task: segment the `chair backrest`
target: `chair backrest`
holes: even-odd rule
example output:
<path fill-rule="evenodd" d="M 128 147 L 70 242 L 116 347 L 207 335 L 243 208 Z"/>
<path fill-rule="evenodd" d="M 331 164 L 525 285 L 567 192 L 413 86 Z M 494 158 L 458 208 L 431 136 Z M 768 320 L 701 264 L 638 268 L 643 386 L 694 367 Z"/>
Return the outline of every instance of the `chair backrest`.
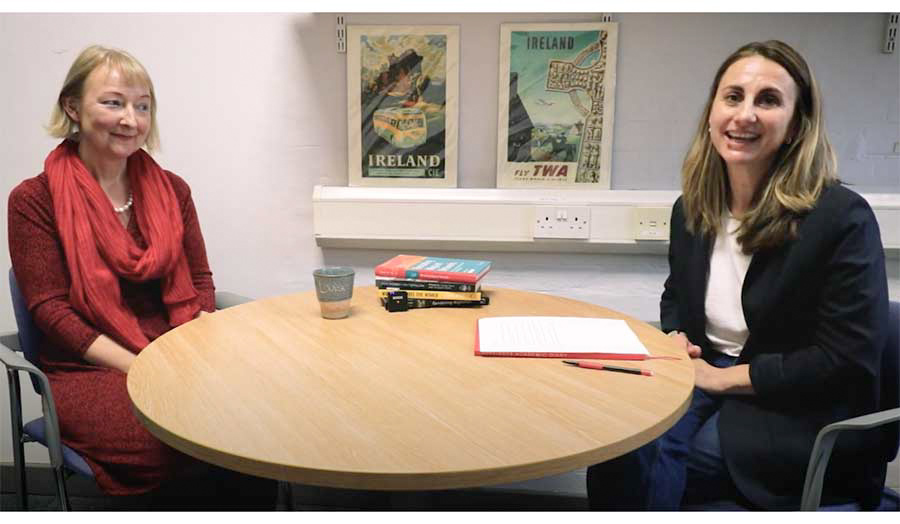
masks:
<path fill-rule="evenodd" d="M 888 326 L 889 330 L 887 343 L 884 349 L 882 361 L 881 411 L 900 407 L 900 302 L 891 300 L 890 305 Z M 890 460 L 896 457 L 900 443 L 900 422 L 895 422 L 887 425 L 885 430 L 886 438 L 886 446 Z"/>
<path fill-rule="evenodd" d="M 13 269 L 9 269 L 9 286 L 18 332 L 19 343 L 25 358 L 36 366 L 38 362 L 38 356 L 39 346 L 43 336 L 42 332 L 35 325 L 26 304 L 24 297 L 19 288 Z M 30 374 L 33 387 L 37 393 L 41 394 L 40 384 L 34 376 Z"/>

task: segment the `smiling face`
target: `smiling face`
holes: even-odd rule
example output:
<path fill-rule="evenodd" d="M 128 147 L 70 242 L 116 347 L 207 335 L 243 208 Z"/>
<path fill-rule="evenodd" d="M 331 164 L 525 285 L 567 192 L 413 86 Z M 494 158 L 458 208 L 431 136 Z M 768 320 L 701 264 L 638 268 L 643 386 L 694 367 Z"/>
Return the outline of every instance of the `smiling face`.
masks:
<path fill-rule="evenodd" d="M 124 161 L 144 144 L 147 139 L 152 124 L 151 107 L 151 96 L 149 87 L 138 82 L 129 82 L 119 70 L 111 69 L 104 65 L 97 68 L 87 76 L 80 99 L 71 98 L 66 101 L 65 110 L 70 117 L 78 123 L 80 136 L 79 153 L 85 163 L 99 162 Z"/>
<path fill-rule="evenodd" d="M 789 139 L 797 96 L 797 86 L 788 72 L 780 64 L 758 55 L 754 55 L 735 61 L 725 72 L 720 80 L 710 112 L 709 123 L 711 142 L 724 161 L 730 173 L 745 170 L 759 177 L 766 173 L 779 149 Z"/>

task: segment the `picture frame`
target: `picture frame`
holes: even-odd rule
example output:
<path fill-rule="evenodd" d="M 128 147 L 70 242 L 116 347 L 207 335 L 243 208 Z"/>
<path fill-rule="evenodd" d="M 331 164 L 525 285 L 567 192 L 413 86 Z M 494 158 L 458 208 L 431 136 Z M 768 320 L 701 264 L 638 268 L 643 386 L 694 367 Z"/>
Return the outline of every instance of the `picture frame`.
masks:
<path fill-rule="evenodd" d="M 402 26 L 398 25 L 352 25 L 347 27 L 348 157 L 349 185 L 384 187 L 457 187 L 457 174 L 459 61 L 459 26 L 445 25 Z"/>
<path fill-rule="evenodd" d="M 500 38 L 497 171 L 497 188 L 610 189 L 615 95 L 618 24 L 614 22 L 590 23 L 502 24 Z"/>

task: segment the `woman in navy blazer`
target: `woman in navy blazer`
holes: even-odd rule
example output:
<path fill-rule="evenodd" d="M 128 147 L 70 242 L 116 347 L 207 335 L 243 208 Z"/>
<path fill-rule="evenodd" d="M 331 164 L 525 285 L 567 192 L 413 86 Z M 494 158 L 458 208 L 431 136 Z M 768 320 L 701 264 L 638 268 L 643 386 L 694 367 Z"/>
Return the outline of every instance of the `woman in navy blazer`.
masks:
<path fill-rule="evenodd" d="M 806 468 L 817 431 L 831 422 L 879 410 L 880 357 L 887 337 L 888 299 L 884 257 L 877 222 L 867 201 L 838 182 L 834 154 L 826 136 L 819 88 L 804 58 L 779 40 L 747 44 L 728 57 L 717 71 L 701 122 L 684 163 L 682 196 L 675 203 L 670 224 L 669 274 L 661 300 L 661 329 L 682 343 L 695 364 L 695 391 L 687 414 L 663 436 L 638 450 L 588 469 L 588 491 L 592 509 L 678 509 L 683 504 L 728 498 L 755 509 L 798 509 Z M 826 476 L 822 504 L 856 501 L 866 507 L 877 506 L 885 476 L 885 461 L 879 433 L 851 432 L 838 440 Z"/>

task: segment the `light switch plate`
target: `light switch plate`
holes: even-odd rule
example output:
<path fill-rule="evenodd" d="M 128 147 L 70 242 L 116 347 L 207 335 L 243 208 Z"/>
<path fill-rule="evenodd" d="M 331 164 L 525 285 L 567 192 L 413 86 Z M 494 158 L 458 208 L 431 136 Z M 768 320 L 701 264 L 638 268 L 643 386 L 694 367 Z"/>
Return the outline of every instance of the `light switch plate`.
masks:
<path fill-rule="evenodd" d="M 632 216 L 633 238 L 636 240 L 652 240 L 667 241 L 669 238 L 669 223 L 671 212 L 671 208 L 659 207 L 636 207 L 632 209 Z"/>

